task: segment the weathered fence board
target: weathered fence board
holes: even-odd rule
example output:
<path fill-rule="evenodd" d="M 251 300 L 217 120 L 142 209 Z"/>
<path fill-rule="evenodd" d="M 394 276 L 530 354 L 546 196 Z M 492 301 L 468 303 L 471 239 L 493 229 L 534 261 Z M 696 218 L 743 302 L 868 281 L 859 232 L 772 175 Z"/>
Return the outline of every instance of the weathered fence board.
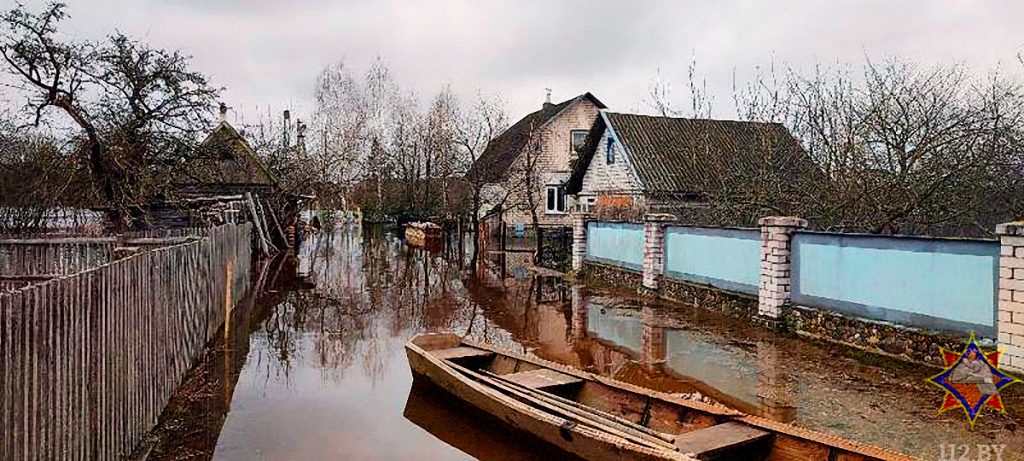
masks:
<path fill-rule="evenodd" d="M 79 237 L 81 238 L 33 239 L 0 239 L 0 290 L 14 289 L 42 281 L 80 272 L 110 262 L 113 258 L 116 239 L 112 237 L 94 238 Z"/>
<path fill-rule="evenodd" d="M 0 293 L 0 428 L 0 459 L 119 459 L 129 454 L 154 425 L 174 389 L 233 307 L 248 291 L 251 227 L 246 224 L 210 228 L 203 239 L 147 251 L 122 259 L 16 290 Z M 91 257 L 105 257 L 103 251 L 114 249 L 112 241 Z"/>

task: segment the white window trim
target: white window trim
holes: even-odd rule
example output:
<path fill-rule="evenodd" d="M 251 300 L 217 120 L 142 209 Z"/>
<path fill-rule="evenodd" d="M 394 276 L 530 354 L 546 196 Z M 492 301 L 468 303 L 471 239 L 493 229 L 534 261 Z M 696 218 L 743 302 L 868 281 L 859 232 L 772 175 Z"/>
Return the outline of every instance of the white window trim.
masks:
<path fill-rule="evenodd" d="M 567 207 L 566 199 L 567 197 L 564 190 L 564 186 L 560 184 L 547 184 L 544 189 L 544 210 L 546 215 L 563 215 L 567 213 L 566 209 Z M 548 208 L 548 192 L 553 189 L 555 190 L 555 208 L 553 209 Z M 558 200 L 558 190 L 562 189 L 562 210 L 557 210 Z"/>

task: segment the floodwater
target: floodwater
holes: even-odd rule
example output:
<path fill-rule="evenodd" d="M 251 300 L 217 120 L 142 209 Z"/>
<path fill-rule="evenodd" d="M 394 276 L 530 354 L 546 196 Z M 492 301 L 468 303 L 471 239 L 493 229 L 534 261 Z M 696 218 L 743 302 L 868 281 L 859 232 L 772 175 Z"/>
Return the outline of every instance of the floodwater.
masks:
<path fill-rule="evenodd" d="M 713 311 L 641 299 L 627 291 L 571 285 L 557 278 L 534 276 L 524 267 L 528 253 L 486 253 L 473 262 L 465 245 L 450 244 L 438 254 L 410 248 L 389 232 L 352 228 L 310 240 L 305 282 L 289 278 L 295 267 L 278 261 L 259 267 L 262 296 L 239 308 L 225 329 L 224 340 L 215 342 L 201 364 L 187 378 L 154 431 L 152 459 L 279 460 L 328 459 L 563 459 L 567 456 L 472 409 L 426 382 L 414 382 L 402 348 L 407 339 L 419 332 L 448 330 L 654 389 L 719 403 L 755 414 L 932 459 L 939 457 L 940 444 L 1008 444 L 1002 459 L 1014 459 L 1024 446 L 1016 423 L 1024 406 L 1021 390 L 1009 388 L 1003 396 L 1009 415 L 985 414 L 972 432 L 960 413 L 935 414 L 943 394 L 924 382 L 933 370 L 892 362 L 884 362 L 795 338 L 781 337 Z"/>

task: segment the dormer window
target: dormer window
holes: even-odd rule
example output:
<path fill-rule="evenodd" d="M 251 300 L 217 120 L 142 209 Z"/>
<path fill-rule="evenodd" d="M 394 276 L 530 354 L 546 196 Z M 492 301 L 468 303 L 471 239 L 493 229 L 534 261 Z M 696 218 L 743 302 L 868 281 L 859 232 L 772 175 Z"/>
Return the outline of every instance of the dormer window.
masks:
<path fill-rule="evenodd" d="M 614 139 L 611 135 L 607 138 L 606 149 L 606 164 L 610 165 L 614 163 L 615 159 L 614 150 Z"/>
<path fill-rule="evenodd" d="M 585 143 L 588 132 L 587 130 L 571 130 L 571 154 L 575 156 L 583 147 Z"/>

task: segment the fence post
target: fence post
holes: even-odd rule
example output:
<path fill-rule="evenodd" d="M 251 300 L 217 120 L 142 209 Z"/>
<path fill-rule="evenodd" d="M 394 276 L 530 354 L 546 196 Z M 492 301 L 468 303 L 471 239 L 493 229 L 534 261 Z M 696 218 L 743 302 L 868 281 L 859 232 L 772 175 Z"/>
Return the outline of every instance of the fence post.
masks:
<path fill-rule="evenodd" d="M 642 286 L 648 290 L 658 290 L 658 281 L 663 272 L 664 262 L 664 237 L 665 223 L 677 220 L 675 216 L 668 214 L 647 214 L 645 218 L 645 236 Z"/>
<path fill-rule="evenodd" d="M 573 233 L 572 256 L 572 271 L 578 271 L 582 268 L 587 249 L 587 222 L 590 214 L 582 212 L 577 212 L 572 215 Z"/>
<path fill-rule="evenodd" d="M 758 221 L 761 231 L 761 257 L 758 316 L 772 325 L 781 313 L 781 308 L 789 302 L 791 294 L 791 238 L 794 231 L 805 228 L 807 224 L 805 220 L 795 217 L 784 217 L 774 216 L 762 218 Z"/>
<path fill-rule="evenodd" d="M 999 344 L 1004 350 L 1001 361 L 1004 367 L 1016 371 L 1024 371 L 1024 221 L 997 224 L 996 231 L 1000 239 L 1000 256 L 999 263 L 997 319 L 996 326 Z"/>

